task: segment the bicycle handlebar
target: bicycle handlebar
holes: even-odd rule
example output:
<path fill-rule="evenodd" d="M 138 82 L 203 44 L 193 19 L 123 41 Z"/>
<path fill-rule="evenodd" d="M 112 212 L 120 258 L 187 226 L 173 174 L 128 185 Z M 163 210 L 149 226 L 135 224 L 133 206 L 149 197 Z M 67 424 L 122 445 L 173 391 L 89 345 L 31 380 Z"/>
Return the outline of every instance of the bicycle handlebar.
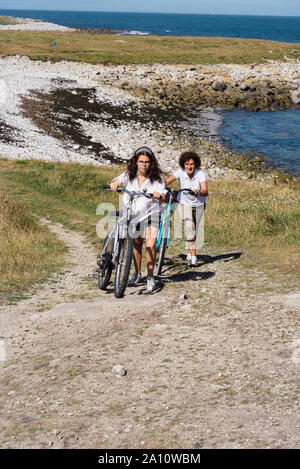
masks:
<path fill-rule="evenodd" d="M 129 191 L 125 188 L 124 187 L 120 187 L 115 190 L 118 192 L 124 192 L 130 195 L 133 195 L 139 197 L 144 196 L 147 198 L 151 198 L 153 197 L 153 193 L 141 192 L 133 191 Z M 109 190 L 113 190 L 110 187 L 110 185 L 103 185 L 102 187 Z"/>
<path fill-rule="evenodd" d="M 181 189 L 177 190 L 178 189 L 172 189 L 168 187 L 166 187 L 167 191 L 171 193 L 173 192 L 177 193 L 181 192 L 186 191 L 194 195 L 195 195 L 193 191 L 193 190 L 186 188 Z"/>
<path fill-rule="evenodd" d="M 170 195 L 174 198 L 172 199 L 177 199 L 177 197 L 180 192 L 185 192 L 183 191 L 190 193 L 190 194 L 195 196 L 195 193 L 190 189 L 185 188 L 183 189 L 178 190 L 169 188 L 170 187 L 166 187 L 167 190 L 169 194 Z"/>

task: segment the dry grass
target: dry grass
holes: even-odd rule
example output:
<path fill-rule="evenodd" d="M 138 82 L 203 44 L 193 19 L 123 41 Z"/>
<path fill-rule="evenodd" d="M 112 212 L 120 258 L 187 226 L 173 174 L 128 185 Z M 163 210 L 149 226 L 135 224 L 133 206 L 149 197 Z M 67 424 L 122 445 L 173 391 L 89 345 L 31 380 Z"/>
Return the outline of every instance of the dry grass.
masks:
<path fill-rule="evenodd" d="M 0 190 L 0 243 L 1 247 L 0 266 L 0 291 L 4 292 L 21 288 L 40 280 L 62 264 L 62 255 L 64 251 L 64 246 L 50 233 L 39 226 L 26 208 L 5 192 Z"/>
<path fill-rule="evenodd" d="M 45 59 L 58 60 L 62 59 L 95 63 L 102 63 L 125 64 L 133 63 L 140 64 L 164 63 L 185 64 L 244 63 L 262 62 L 266 59 L 282 59 L 286 56 L 295 58 L 295 50 L 300 54 L 300 45 L 258 40 L 227 38 L 187 37 L 157 37 L 153 36 L 137 37 L 114 35 L 60 32 L 0 31 L 0 55 L 25 55 L 34 59 L 47 60 Z M 54 41 L 57 46 L 51 46 Z M 123 42 L 119 42 L 121 38 Z"/>
<path fill-rule="evenodd" d="M 205 242 L 218 249 L 231 247 L 250 254 L 246 258 L 262 268 L 275 266 L 284 271 L 300 272 L 300 186 L 295 184 L 264 182 L 253 180 L 209 181 L 209 195 L 205 219 Z M 42 161 L 28 160 L 16 161 L 0 160 L 0 180 L 3 186 L 9 187 L 12 192 L 22 191 L 24 201 L 29 208 L 36 213 L 62 223 L 72 229 L 78 230 L 97 246 L 101 245 L 96 233 L 96 225 L 100 217 L 95 214 L 99 203 L 108 202 L 119 208 L 119 195 L 113 192 L 109 192 L 102 187 L 123 171 L 125 166 L 109 166 L 95 167 L 91 165 L 49 163 Z M 23 230 L 20 234 L 28 238 L 24 243 L 28 242 L 28 253 L 37 244 L 36 231 Z M 170 254 L 175 253 L 184 246 L 171 240 Z M 7 256 L 14 259 L 14 250 L 19 252 L 18 247 L 13 247 L 11 252 L 7 246 Z M 10 275 L 13 275 L 15 260 L 5 261 L 10 267 Z M 16 234 L 8 238 L 21 240 L 21 236 Z M 33 252 L 30 256 L 30 262 L 36 262 Z M 45 256 L 50 255 L 50 251 L 45 252 Z"/>
<path fill-rule="evenodd" d="M 215 244 L 258 246 L 259 245 L 269 246 L 273 245 L 290 246 L 300 244 L 300 185 L 290 184 L 251 180 L 237 180 L 232 182 L 225 181 L 211 182 L 209 202 L 206 214 L 206 224 L 209 235 L 213 237 Z"/>

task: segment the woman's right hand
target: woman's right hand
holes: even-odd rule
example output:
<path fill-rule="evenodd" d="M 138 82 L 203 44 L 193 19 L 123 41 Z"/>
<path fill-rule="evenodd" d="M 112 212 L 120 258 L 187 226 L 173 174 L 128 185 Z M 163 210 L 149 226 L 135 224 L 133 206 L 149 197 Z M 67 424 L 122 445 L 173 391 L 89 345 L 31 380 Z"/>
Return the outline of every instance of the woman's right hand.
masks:
<path fill-rule="evenodd" d="M 113 180 L 110 184 L 110 188 L 115 191 L 116 190 L 121 186 L 121 182 L 120 179 L 116 178 L 118 179 Z"/>

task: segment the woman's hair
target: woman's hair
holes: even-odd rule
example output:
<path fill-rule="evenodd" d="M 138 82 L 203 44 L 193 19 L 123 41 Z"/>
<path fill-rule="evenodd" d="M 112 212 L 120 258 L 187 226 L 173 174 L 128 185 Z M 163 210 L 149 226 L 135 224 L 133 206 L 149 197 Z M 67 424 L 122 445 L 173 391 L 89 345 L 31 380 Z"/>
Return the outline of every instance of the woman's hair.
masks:
<path fill-rule="evenodd" d="M 180 156 L 179 160 L 179 164 L 182 169 L 184 169 L 185 162 L 191 159 L 193 160 L 195 164 L 195 168 L 199 168 L 201 164 L 201 162 L 200 158 L 197 153 L 190 151 L 184 151 Z"/>
<path fill-rule="evenodd" d="M 154 154 L 150 148 L 146 147 L 139 147 L 135 152 L 133 156 L 130 160 L 128 164 L 127 170 L 130 180 L 132 180 L 136 177 L 137 173 L 137 162 L 140 155 L 146 155 L 150 160 L 150 164 L 148 168 L 147 176 L 150 180 L 152 182 L 161 180 L 161 171 L 158 164 L 157 160 Z"/>

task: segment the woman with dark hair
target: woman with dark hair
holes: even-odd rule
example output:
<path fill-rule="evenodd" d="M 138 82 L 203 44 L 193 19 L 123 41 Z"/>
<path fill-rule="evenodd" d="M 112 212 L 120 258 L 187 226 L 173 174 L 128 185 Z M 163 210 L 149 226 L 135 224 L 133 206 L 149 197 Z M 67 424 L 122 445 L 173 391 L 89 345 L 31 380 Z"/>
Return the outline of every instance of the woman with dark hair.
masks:
<path fill-rule="evenodd" d="M 201 164 L 201 160 L 197 153 L 187 151 L 180 154 L 179 163 L 180 168 L 166 180 L 166 185 L 170 184 L 176 180 L 179 180 L 180 189 L 190 189 L 195 193 L 193 195 L 187 192 L 180 192 L 178 198 L 178 209 L 181 217 L 184 223 L 184 228 L 188 252 L 187 259 L 190 266 L 197 266 L 196 243 L 198 228 L 205 209 L 206 201 L 206 196 L 208 195 L 208 191 L 205 172 L 200 168 Z"/>
<path fill-rule="evenodd" d="M 145 238 L 146 249 L 147 271 L 148 275 L 147 280 L 147 291 L 154 291 L 156 287 L 153 276 L 156 254 L 155 244 L 158 233 L 161 209 L 159 203 L 164 201 L 166 192 L 165 185 L 155 156 L 151 149 L 147 147 L 141 147 L 135 151 L 134 155 L 130 160 L 126 171 L 112 181 L 110 185 L 111 189 L 116 190 L 120 185 L 131 191 L 136 191 L 140 192 L 145 191 L 153 194 L 152 199 L 144 197 L 135 198 L 133 211 L 132 222 L 136 227 L 137 236 L 134 243 L 134 259 L 135 271 L 128 285 L 134 286 L 141 282 L 141 267 L 143 240 Z M 125 193 L 122 200 L 123 208 L 127 206 L 129 196 Z M 149 216 L 146 220 L 140 221 L 149 212 Z"/>

